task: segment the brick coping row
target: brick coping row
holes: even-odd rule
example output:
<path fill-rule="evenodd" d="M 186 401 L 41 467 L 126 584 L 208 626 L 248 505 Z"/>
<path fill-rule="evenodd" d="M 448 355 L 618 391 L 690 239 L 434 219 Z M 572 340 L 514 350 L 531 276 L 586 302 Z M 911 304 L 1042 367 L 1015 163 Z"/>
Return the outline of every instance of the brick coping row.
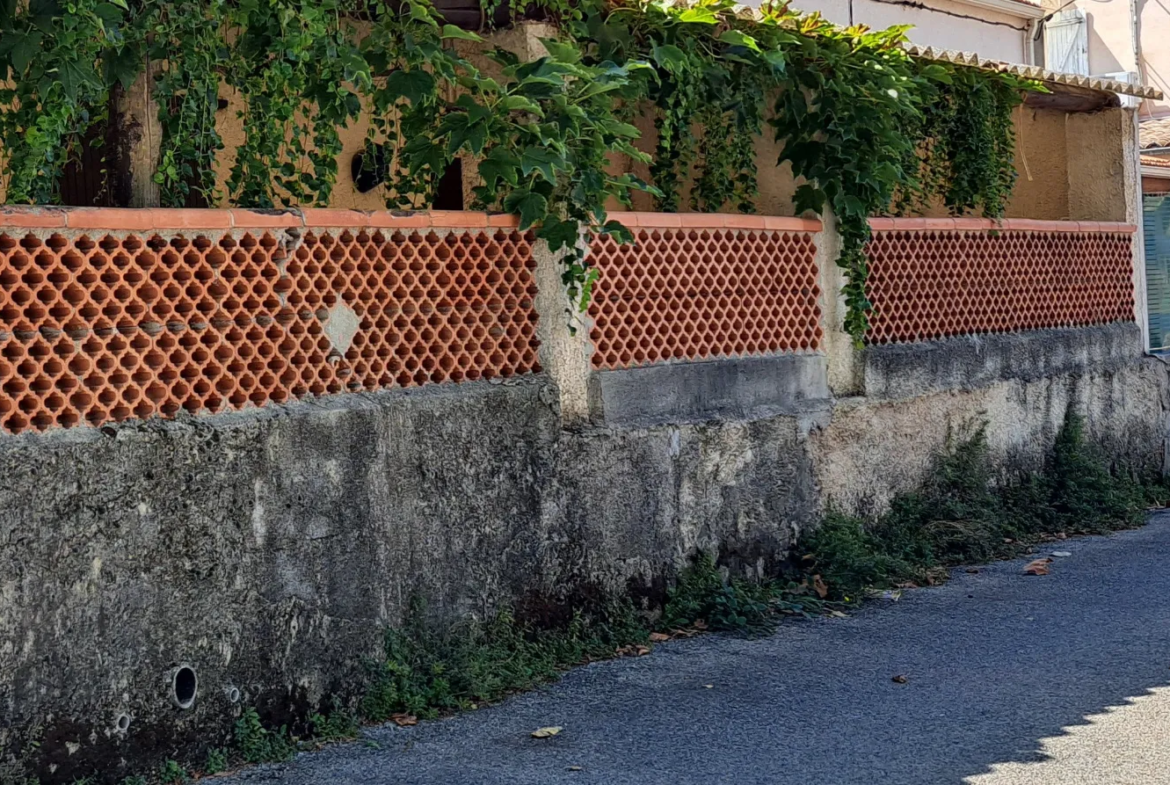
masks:
<path fill-rule="evenodd" d="M 289 210 L 213 209 L 20 207 L 8 206 L 0 208 L 0 228 L 130 231 L 265 229 L 292 229 L 318 227 L 368 229 L 516 228 L 516 216 L 472 211 L 371 211 L 319 208 Z M 1005 219 L 1001 221 L 979 218 L 872 218 L 869 223 L 874 231 L 1009 231 L 1111 233 L 1135 233 L 1135 224 L 1111 222 Z M 614 212 L 609 215 L 631 229 L 737 229 L 763 231 L 821 232 L 822 224 L 819 219 L 731 214 L 626 212 Z"/>
<path fill-rule="evenodd" d="M 515 228 L 518 224 L 514 215 L 471 211 L 373 211 L 315 208 L 281 210 L 217 209 L 16 207 L 0 207 L 0 228 L 138 231 L 190 229 L 206 230 L 308 228 L 312 227 L 394 229 L 447 228 Z M 609 215 L 630 228 L 742 229 L 780 231 L 819 232 L 822 227 L 821 221 L 796 218 L 727 214 L 680 214 L 637 212 L 616 212 Z"/>
<path fill-rule="evenodd" d="M 869 223 L 874 232 L 903 231 L 1014 231 L 1080 233 L 1117 233 L 1134 234 L 1137 229 L 1136 225 L 1121 222 L 1065 221 L 1022 219 L 1005 219 L 997 221 L 993 219 L 960 217 L 956 218 L 871 218 Z"/>

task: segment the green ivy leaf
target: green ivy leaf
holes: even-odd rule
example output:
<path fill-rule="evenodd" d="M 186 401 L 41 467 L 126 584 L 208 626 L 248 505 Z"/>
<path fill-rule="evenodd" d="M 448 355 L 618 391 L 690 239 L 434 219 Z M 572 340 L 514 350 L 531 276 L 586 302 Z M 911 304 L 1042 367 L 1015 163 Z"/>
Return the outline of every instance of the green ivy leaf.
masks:
<path fill-rule="evenodd" d="M 554 39 L 542 38 L 540 40 L 551 56 L 561 63 L 575 64 L 581 62 L 582 58 L 582 52 L 578 45 L 560 42 Z"/>
<path fill-rule="evenodd" d="M 551 220 L 545 222 L 537 233 L 538 237 L 547 241 L 550 250 L 554 252 L 564 247 L 574 247 L 579 237 L 579 225 L 577 221 L 569 220 L 563 220 L 555 221 Z"/>
<path fill-rule="evenodd" d="M 822 190 L 810 184 L 802 184 L 796 190 L 794 196 L 794 209 L 798 215 L 806 211 L 811 211 L 819 214 L 823 211 L 826 195 Z"/>
<path fill-rule="evenodd" d="M 514 186 L 519 184 L 520 170 L 520 159 L 503 148 L 493 148 L 479 164 L 478 171 L 487 186 L 494 187 L 499 178 L 509 185 Z"/>
<path fill-rule="evenodd" d="M 669 44 L 659 46 L 655 45 L 652 50 L 653 58 L 658 65 L 669 72 L 676 74 L 681 73 L 686 67 L 688 59 L 685 53 L 676 46 Z"/>
<path fill-rule="evenodd" d="M 547 148 L 537 147 L 527 147 L 521 154 L 521 168 L 524 176 L 529 176 L 532 172 L 537 171 L 549 182 L 556 182 L 555 167 L 563 167 L 565 163 L 564 158 Z"/>
<path fill-rule="evenodd" d="M 520 230 L 526 230 L 544 218 L 548 210 L 548 203 L 546 197 L 527 189 L 519 189 L 510 193 L 503 203 L 506 210 L 519 216 Z"/>
<path fill-rule="evenodd" d="M 123 10 L 118 6 L 110 2 L 103 2 L 96 5 L 94 9 L 95 15 L 104 22 L 108 24 L 117 24 L 121 22 L 123 18 Z"/>
<path fill-rule="evenodd" d="M 483 42 L 484 39 L 475 33 L 450 24 L 445 24 L 442 28 L 440 36 L 445 39 L 454 39 L 478 42 Z"/>
<path fill-rule="evenodd" d="M 4 54 L 6 49 L 10 58 L 11 66 L 19 76 L 27 70 L 29 64 L 39 52 L 43 34 L 35 30 L 26 33 L 6 32 L 0 39 L 0 54 Z"/>
<path fill-rule="evenodd" d="M 718 18 L 713 9 L 705 6 L 699 6 L 684 11 L 678 16 L 678 20 L 683 23 L 717 24 Z"/>
<path fill-rule="evenodd" d="M 516 95 L 508 95 L 500 102 L 500 106 L 506 111 L 521 111 L 528 112 L 543 117 L 544 113 L 539 104 L 524 96 Z"/>
<path fill-rule="evenodd" d="M 719 40 L 724 43 L 730 44 L 734 46 L 741 46 L 753 51 L 759 52 L 760 48 L 756 39 L 738 30 L 727 30 L 720 35 Z"/>
<path fill-rule="evenodd" d="M 119 83 L 123 89 L 128 89 L 132 85 L 142 66 L 142 53 L 134 47 L 127 46 L 116 50 L 107 50 L 102 59 L 104 78 L 107 84 Z"/>
<path fill-rule="evenodd" d="M 435 87 L 435 81 L 431 74 L 425 71 L 419 70 L 398 70 L 391 73 L 387 80 L 385 89 L 391 96 L 404 98 L 412 104 L 416 104 L 433 94 Z"/>
<path fill-rule="evenodd" d="M 601 234 L 610 235 L 620 244 L 628 244 L 634 242 L 634 236 L 630 229 L 619 221 L 615 220 L 608 220 L 603 226 L 600 231 Z"/>
<path fill-rule="evenodd" d="M 87 86 L 100 89 L 101 83 L 91 65 L 74 62 L 69 62 L 62 65 L 59 73 L 61 85 L 66 96 L 75 102 L 80 96 L 80 91 L 83 86 Z"/>

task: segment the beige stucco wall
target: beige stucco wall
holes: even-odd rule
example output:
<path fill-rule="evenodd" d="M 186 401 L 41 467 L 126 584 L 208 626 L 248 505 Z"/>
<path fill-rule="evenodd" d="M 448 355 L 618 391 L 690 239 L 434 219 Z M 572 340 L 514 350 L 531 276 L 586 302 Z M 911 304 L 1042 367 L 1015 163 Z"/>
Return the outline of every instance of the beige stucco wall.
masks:
<path fill-rule="evenodd" d="M 1019 176 L 1006 212 L 1007 217 L 1057 220 L 1069 218 L 1069 203 L 1068 182 L 1069 158 L 1065 135 L 1066 113 L 1022 107 L 1016 112 L 1016 166 Z"/>
<path fill-rule="evenodd" d="M 1136 194 L 1136 190 L 1127 187 L 1125 172 L 1126 132 L 1132 137 L 1132 127 L 1123 109 L 1115 109 L 1089 114 L 1068 115 L 1066 126 L 1066 138 L 1069 160 L 1077 163 L 1069 168 L 1069 217 L 1074 220 L 1094 220 L 1127 221 L 1127 204 Z"/>
<path fill-rule="evenodd" d="M 1020 175 L 1006 214 L 1010 218 L 1112 220 L 1124 220 L 1120 163 L 1118 158 L 1121 128 L 1110 116 L 1119 109 L 1095 115 L 1067 115 L 1063 112 L 1022 108 L 1017 113 L 1017 167 Z M 756 142 L 759 190 L 757 207 L 761 215 L 794 216 L 793 197 L 796 183 L 787 164 L 777 167 L 779 147 L 766 133 Z M 369 125 L 366 116 L 340 132 L 343 148 L 330 207 L 370 210 L 385 208 L 385 198 L 381 188 L 362 195 L 356 191 L 350 173 L 351 157 L 362 149 Z M 218 187 L 226 193 L 226 180 L 244 133 L 237 112 L 242 103 L 239 96 L 225 89 L 229 106 L 218 113 L 218 126 L 226 144 L 217 161 Z M 636 122 L 644 134 L 637 146 L 651 151 L 654 144 L 653 120 L 647 115 Z M 654 199 L 640 192 L 634 196 L 634 210 L 654 210 Z M 643 177 L 649 176 L 644 165 L 617 161 L 614 171 L 633 171 Z M 465 204 L 470 205 L 470 188 L 474 183 L 474 167 L 465 167 Z M 681 210 L 690 211 L 690 185 L 688 181 L 681 198 Z M 934 216 L 946 215 L 946 210 L 938 206 L 926 214 Z M 612 210 L 624 209 L 618 204 L 610 204 Z M 0 203 L 4 195 L 0 181 Z M 1070 170 L 1070 160 L 1078 163 Z M 1070 205 L 1070 185 L 1073 193 Z"/>
<path fill-rule="evenodd" d="M 1135 0 L 1137 16 L 1137 41 L 1140 58 L 1134 53 L 1134 32 L 1131 22 L 1131 0 L 1079 0 L 1069 6 L 1081 9 L 1086 17 L 1090 72 L 1094 75 L 1131 71 L 1138 71 L 1143 83 L 1158 88 L 1170 95 L 1170 14 L 1170 7 L 1162 0 Z M 1144 100 L 1141 110 L 1142 116 L 1150 117 L 1170 114 L 1170 100 Z M 1066 0 L 1044 0 L 1044 8 L 1053 10 L 1064 5 Z"/>

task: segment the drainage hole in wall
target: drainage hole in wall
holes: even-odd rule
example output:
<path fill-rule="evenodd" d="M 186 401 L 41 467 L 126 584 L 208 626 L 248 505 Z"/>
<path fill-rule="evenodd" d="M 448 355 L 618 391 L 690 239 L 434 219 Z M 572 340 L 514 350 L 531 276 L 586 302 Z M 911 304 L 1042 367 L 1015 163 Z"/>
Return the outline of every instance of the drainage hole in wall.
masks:
<path fill-rule="evenodd" d="M 128 729 L 131 723 L 130 715 L 122 713 L 124 714 L 119 714 L 116 720 L 116 725 L 118 732 L 125 733 Z"/>
<path fill-rule="evenodd" d="M 238 688 L 234 687 L 228 687 L 225 691 L 229 702 L 234 704 L 238 702 L 241 696 Z"/>
<path fill-rule="evenodd" d="M 172 696 L 175 703 L 180 709 L 189 709 L 194 705 L 198 685 L 196 672 L 189 666 L 184 665 L 175 670 L 172 687 Z"/>

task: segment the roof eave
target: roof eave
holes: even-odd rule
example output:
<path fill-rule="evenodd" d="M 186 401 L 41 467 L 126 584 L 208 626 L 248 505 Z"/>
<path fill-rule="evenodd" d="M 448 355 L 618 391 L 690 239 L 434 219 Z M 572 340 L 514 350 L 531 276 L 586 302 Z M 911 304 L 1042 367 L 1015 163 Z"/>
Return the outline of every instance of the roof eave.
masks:
<path fill-rule="evenodd" d="M 922 58 L 1011 74 L 1018 77 L 1035 80 L 1043 83 L 1055 92 L 1089 98 L 1088 93 L 1095 93 L 1102 97 L 1096 103 L 1098 108 L 1109 105 L 1118 106 L 1117 95 L 1127 95 L 1139 98 L 1159 100 L 1163 98 L 1162 92 L 1156 88 L 1104 78 L 1057 72 L 1034 66 L 1008 63 L 985 58 L 975 53 L 962 52 L 912 45 L 907 48 L 911 54 Z"/>
<path fill-rule="evenodd" d="M 1047 12 L 1041 7 L 1017 0 L 954 0 L 956 3 L 993 11 L 1023 19 L 1029 19 L 1034 20 L 1043 18 Z"/>

